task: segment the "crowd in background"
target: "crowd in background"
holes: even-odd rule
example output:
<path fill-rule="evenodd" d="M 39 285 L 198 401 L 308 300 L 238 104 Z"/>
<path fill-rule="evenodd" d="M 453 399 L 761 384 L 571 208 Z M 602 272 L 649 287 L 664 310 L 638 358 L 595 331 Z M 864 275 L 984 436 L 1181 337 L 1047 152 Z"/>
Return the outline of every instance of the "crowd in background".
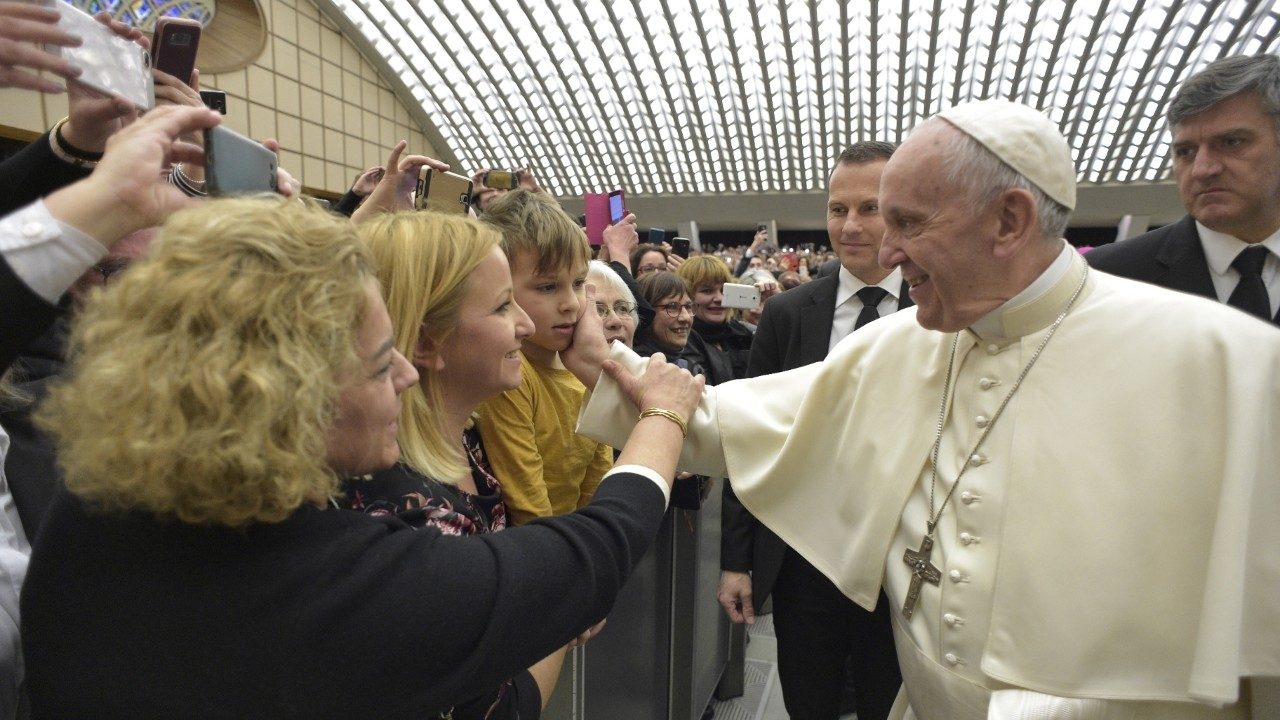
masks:
<path fill-rule="evenodd" d="M 781 320 L 826 277 L 843 295 L 808 364 L 866 322 L 911 305 L 902 273 L 878 267 L 875 251 L 787 245 L 760 227 L 748 246 L 698 248 L 681 257 L 669 243 L 641 243 L 640 219 L 631 213 L 605 230 L 599 248 L 525 168 L 514 190 L 487 187 L 489 168 L 471 169 L 473 193 L 465 216 L 413 210 L 420 174 L 449 167 L 400 143 L 332 206 L 306 197 L 286 167 L 278 172 L 279 197 L 212 198 L 203 171 L 202 133 L 222 121 L 199 100 L 198 81 L 155 73 L 156 109 L 146 112 L 77 84 L 78 69 L 31 43 L 73 45 L 49 9 L 0 1 L 0 85 L 68 93 L 68 116 L 0 166 L 0 372 L 0 717 L 151 716 L 163 715 L 357 717 L 532 718 L 546 705 L 568 651 L 600 632 L 615 596 L 651 543 L 670 502 L 696 508 L 717 480 L 676 471 L 676 459 L 702 388 L 801 364 L 782 349 Z M 837 159 L 830 183 L 872 188 L 865 218 L 855 204 L 827 207 L 830 238 L 884 231 L 873 196 L 892 145 L 860 142 Z M 627 444 L 615 448 L 576 433 L 589 370 L 602 368 L 619 382 L 640 418 Z M 740 624 L 753 616 L 750 569 L 726 566 L 720 590 L 725 613 Z M 620 345 L 657 359 L 639 379 L 621 373 L 608 355 Z M 890 637 L 877 683 L 890 704 L 899 683 Z M 753 307 L 726 308 L 726 285 L 749 285 L 759 298 Z M 122 39 L 146 46 L 141 32 L 101 18 Z M 723 553 L 742 555 L 744 543 L 726 532 Z M 864 720 L 888 713 L 883 709 L 858 708 Z M 783 576 L 809 572 L 790 559 Z"/>

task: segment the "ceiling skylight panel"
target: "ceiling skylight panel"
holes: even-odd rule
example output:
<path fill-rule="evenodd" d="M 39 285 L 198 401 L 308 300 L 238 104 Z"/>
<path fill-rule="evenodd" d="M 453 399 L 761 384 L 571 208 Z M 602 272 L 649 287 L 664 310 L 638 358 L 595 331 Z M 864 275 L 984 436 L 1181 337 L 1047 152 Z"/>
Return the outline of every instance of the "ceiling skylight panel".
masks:
<path fill-rule="evenodd" d="M 523 145 L 530 151 L 535 149 L 544 153 L 547 147 L 581 147 L 584 151 L 580 157 L 565 158 L 556 153 L 547 153 L 549 167 L 559 167 L 566 179 L 580 164 L 592 162 L 587 156 L 595 156 L 593 143 L 586 143 L 580 146 L 571 141 L 570 136 L 580 134 L 581 122 L 569 119 L 577 116 L 565 111 L 563 102 L 556 102 L 559 77 L 541 70 L 557 66 L 551 53 L 544 44 L 521 42 L 520 37 L 534 31 L 539 37 L 550 38 L 554 24 L 548 13 L 518 13 L 514 11 L 500 14 L 500 27 L 485 27 L 499 47 L 511 47 L 511 51 L 503 53 L 503 57 L 517 68 L 512 74 L 516 87 L 515 92 L 522 93 L 538 121 L 540 132 L 536 135 L 528 135 Z"/>
<path fill-rule="evenodd" d="M 662 13 L 654 13 L 651 28 L 658 54 L 662 77 L 666 78 L 665 85 L 669 100 L 663 109 L 678 130 L 687 160 L 687 191 L 700 185 L 702 178 L 712 175 L 713 160 L 706 141 L 715 135 L 715 123 L 707 120 L 715 116 L 713 107 L 697 108 L 694 99 L 694 80 L 689 61 L 690 56 L 696 58 L 700 55 L 691 47 L 688 53 L 684 52 L 675 16 L 669 4 L 663 6 Z"/>

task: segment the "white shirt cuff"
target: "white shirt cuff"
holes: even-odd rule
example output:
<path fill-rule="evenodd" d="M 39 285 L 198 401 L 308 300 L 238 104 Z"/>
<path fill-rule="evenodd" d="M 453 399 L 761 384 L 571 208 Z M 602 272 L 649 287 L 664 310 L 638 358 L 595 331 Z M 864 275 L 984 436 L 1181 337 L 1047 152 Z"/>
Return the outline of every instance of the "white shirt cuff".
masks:
<path fill-rule="evenodd" d="M 604 475 L 604 479 L 622 472 L 638 474 L 643 476 L 649 479 L 656 484 L 663 494 L 664 498 L 664 508 L 669 506 L 671 489 L 666 481 L 655 471 L 645 466 L 631 464 L 615 466 Z"/>
<path fill-rule="evenodd" d="M 40 200 L 0 219 L 0 252 L 16 276 L 34 292 L 51 304 L 56 304 L 69 287 L 87 270 L 107 254 L 106 248 L 83 232 L 55 218 Z"/>

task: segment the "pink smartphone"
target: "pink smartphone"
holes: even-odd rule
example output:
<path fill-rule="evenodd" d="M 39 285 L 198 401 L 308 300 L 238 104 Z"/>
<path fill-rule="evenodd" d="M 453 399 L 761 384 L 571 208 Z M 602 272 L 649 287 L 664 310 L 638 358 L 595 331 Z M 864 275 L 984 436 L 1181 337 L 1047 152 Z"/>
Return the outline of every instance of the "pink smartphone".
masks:
<path fill-rule="evenodd" d="M 169 74 L 189 85 L 196 65 L 196 60 L 202 29 L 201 24 L 196 20 L 174 17 L 162 17 L 156 23 L 152 44 L 152 67 Z"/>
<path fill-rule="evenodd" d="M 611 216 L 610 207 L 610 194 L 602 193 L 585 193 L 584 198 L 584 211 L 586 223 L 585 229 L 589 243 L 592 247 L 599 247 L 603 242 L 603 231 L 610 223 Z"/>

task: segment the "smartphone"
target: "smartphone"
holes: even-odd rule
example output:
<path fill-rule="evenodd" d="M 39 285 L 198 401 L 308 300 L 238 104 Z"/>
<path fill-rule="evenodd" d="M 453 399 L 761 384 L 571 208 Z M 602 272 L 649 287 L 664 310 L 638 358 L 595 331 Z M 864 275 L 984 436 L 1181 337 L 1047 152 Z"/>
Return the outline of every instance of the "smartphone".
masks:
<path fill-rule="evenodd" d="M 218 126 L 204 131 L 204 144 L 206 156 L 205 172 L 209 195 L 221 196 L 277 192 L 277 156 L 264 146 L 223 126 Z"/>
<path fill-rule="evenodd" d="M 589 243 L 592 247 L 600 247 L 603 242 L 603 231 L 610 224 L 610 195 L 603 193 L 585 193 L 583 197 L 586 235 Z"/>
<path fill-rule="evenodd" d="M 749 309 L 755 308 L 759 304 L 760 298 L 759 291 L 751 285 L 724 283 L 723 290 L 722 306 L 726 308 Z"/>
<path fill-rule="evenodd" d="M 469 209 L 473 187 L 470 179 L 458 174 L 449 172 L 440 172 L 428 169 L 424 177 L 419 184 L 416 205 L 418 210 L 427 210 L 446 213 L 466 215 Z"/>
<path fill-rule="evenodd" d="M 624 200 L 623 191 L 620 189 L 609 192 L 610 224 L 617 224 L 625 217 L 626 213 L 624 205 Z"/>
<path fill-rule="evenodd" d="M 223 115 L 227 113 L 226 94 L 224 91 L 212 90 L 200 90 L 199 92 L 203 102 L 207 107 L 216 111 Z"/>
<path fill-rule="evenodd" d="M 482 181 L 485 186 L 493 189 L 512 190 L 519 187 L 519 178 L 516 172 L 509 171 L 491 170 L 486 173 Z"/>
<path fill-rule="evenodd" d="M 648 232 L 646 242 L 651 244 L 660 245 L 665 241 L 666 235 L 665 229 L 659 228 L 651 228 Z"/>
<path fill-rule="evenodd" d="M 185 18 L 166 16 L 157 20 L 153 34 L 152 45 L 152 67 L 169 74 L 189 85 L 195 68 L 202 26 L 198 21 Z"/>
<path fill-rule="evenodd" d="M 763 223 L 758 223 L 756 228 L 756 232 L 767 232 L 768 228 L 768 223 L 761 222 Z"/>
<path fill-rule="evenodd" d="M 148 110 L 154 106 L 154 87 L 150 70 L 150 56 L 147 50 L 133 42 L 121 38 L 91 16 L 60 0 L 45 5 L 60 12 L 58 27 L 84 40 L 79 47 L 57 47 L 56 52 L 83 69 L 79 82 L 105 95 L 121 97 L 141 109 Z"/>
<path fill-rule="evenodd" d="M 680 237 L 676 237 L 672 239 L 672 252 L 679 257 L 686 259 L 689 257 L 690 247 L 690 241 L 688 238 Z"/>

